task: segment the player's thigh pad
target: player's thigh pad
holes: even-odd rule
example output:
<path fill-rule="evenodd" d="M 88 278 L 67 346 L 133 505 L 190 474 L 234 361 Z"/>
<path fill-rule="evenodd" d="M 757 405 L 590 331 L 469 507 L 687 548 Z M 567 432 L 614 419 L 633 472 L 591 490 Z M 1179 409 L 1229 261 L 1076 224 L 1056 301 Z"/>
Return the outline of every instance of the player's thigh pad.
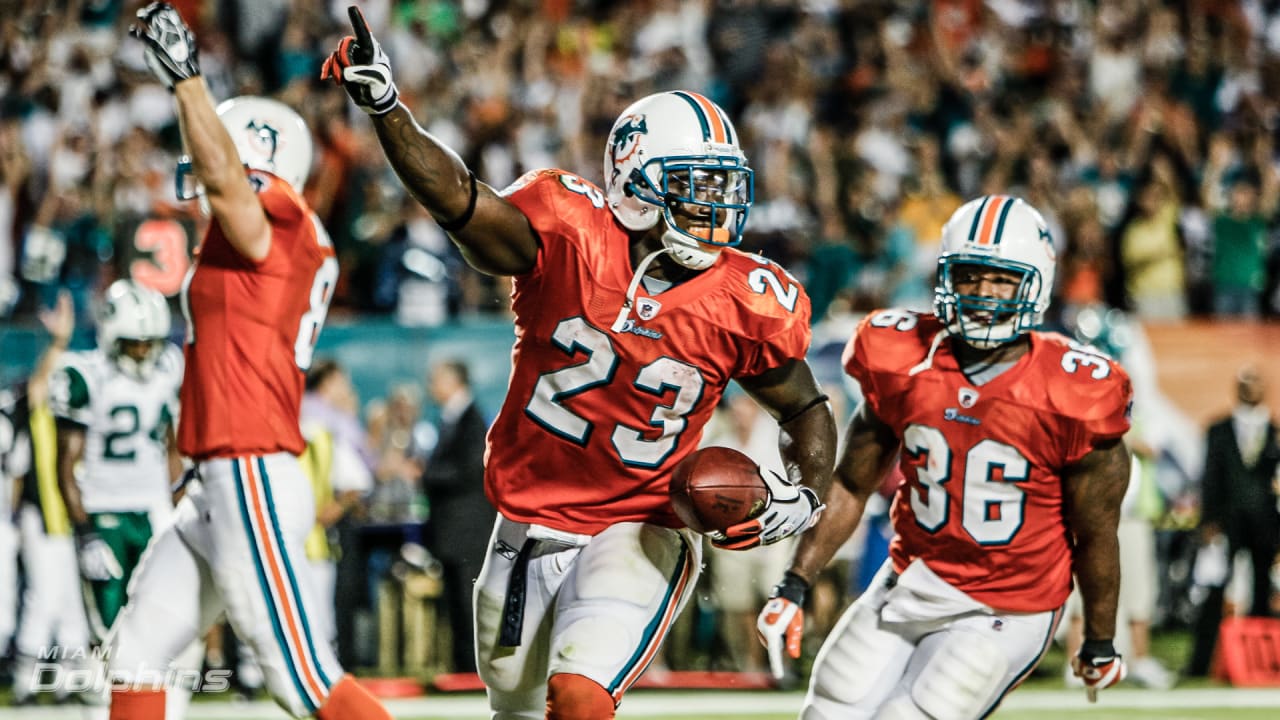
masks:
<path fill-rule="evenodd" d="M 872 718 L 883 701 L 903 675 L 914 648 L 910 639 L 881 625 L 878 611 L 884 602 L 884 584 L 878 576 L 869 590 L 846 610 L 831 631 L 816 657 L 802 716 L 805 720 L 850 719 Z"/>
<path fill-rule="evenodd" d="M 530 526 L 498 516 L 485 560 L 474 589 L 477 661 L 478 673 L 485 684 L 491 708 L 503 720 L 519 718 L 542 718 L 545 711 L 548 655 L 550 645 L 552 601 L 568 569 L 580 551 L 579 547 L 541 541 L 534 544 L 526 572 L 525 601 L 519 646 L 507 647 L 499 645 L 505 602 L 512 570 L 519 552 L 525 543 Z"/>
<path fill-rule="evenodd" d="M 1045 612 L 1033 614 L 971 615 L 954 621 L 946 628 L 921 638 L 904 677 L 889 703 L 900 703 L 907 698 L 933 720 L 969 720 L 983 717 L 993 709 L 1007 693 L 1027 676 L 1036 665 L 1051 641 L 1053 632 L 1061 616 L 1061 612 Z"/>
<path fill-rule="evenodd" d="M 551 641 L 550 673 L 569 673 L 585 676 L 603 686 L 617 702 L 651 662 L 682 607 L 692 593 L 701 567 L 701 541 L 693 532 L 640 523 L 621 523 L 607 528 L 591 540 L 569 570 L 556 602 Z"/>
<path fill-rule="evenodd" d="M 331 646 L 310 620 L 316 603 L 303 543 L 314 522 L 315 512 L 311 487 L 296 458 L 283 452 L 272 455 L 217 459 L 200 463 L 201 491 L 194 499 L 207 543 L 202 546 L 214 581 L 226 605 L 227 617 L 240 638 L 254 647 L 270 693 L 285 710 L 298 717 L 314 714 L 328 696 L 329 690 L 343 675 Z"/>

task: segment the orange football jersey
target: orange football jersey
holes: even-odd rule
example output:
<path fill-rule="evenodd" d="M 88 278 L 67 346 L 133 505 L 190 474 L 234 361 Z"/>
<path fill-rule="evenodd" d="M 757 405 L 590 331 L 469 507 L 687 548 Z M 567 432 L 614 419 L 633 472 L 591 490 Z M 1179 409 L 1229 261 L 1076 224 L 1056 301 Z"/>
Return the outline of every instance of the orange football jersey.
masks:
<path fill-rule="evenodd" d="M 943 325 L 932 315 L 890 309 L 873 313 L 864 319 L 843 353 L 846 371 L 859 382 L 870 407 L 902 440 L 900 467 L 906 479 L 894 495 L 892 514 L 896 535 L 889 550 L 896 570 L 902 572 L 911 561 L 920 557 L 938 576 L 982 603 L 1007 612 L 1037 612 L 1060 608 L 1072 588 L 1070 541 L 1065 519 L 1061 473 L 1104 440 L 1122 436 L 1129 429 L 1130 380 L 1120 366 L 1091 348 L 1077 345 L 1056 334 L 1031 332 L 1031 349 L 1011 367 L 987 383 L 974 387 L 960 369 L 947 340 L 926 364 L 931 343 Z"/>
<path fill-rule="evenodd" d="M 286 183 L 267 173 L 252 170 L 249 174 L 272 228 L 271 248 L 266 258 L 257 263 L 239 254 L 228 242 L 216 220 L 211 222 L 183 289 L 183 307 L 188 323 L 185 351 L 186 370 L 180 393 L 182 416 L 178 430 L 179 451 L 194 459 L 288 452 L 299 455 L 305 447 L 299 428 L 299 409 L 304 383 L 304 369 L 310 365 L 313 347 L 323 323 L 339 270 L 328 235 L 302 198 Z"/>
<path fill-rule="evenodd" d="M 654 296 L 639 287 L 628 321 L 620 332 L 612 331 L 633 275 L 627 231 L 617 223 L 599 188 L 574 175 L 555 170 L 530 173 L 504 192 L 525 213 L 541 242 L 534 270 L 514 279 L 515 342 L 509 391 L 487 439 L 486 488 L 490 501 L 510 520 L 540 524 L 564 531 L 593 534 L 614 523 L 634 521 L 681 527 L 668 502 L 670 469 L 697 446 L 703 428 L 730 378 L 756 375 L 804 356 L 810 340 L 810 305 L 802 287 L 779 266 L 760 257 L 726 248 L 711 268 Z"/>

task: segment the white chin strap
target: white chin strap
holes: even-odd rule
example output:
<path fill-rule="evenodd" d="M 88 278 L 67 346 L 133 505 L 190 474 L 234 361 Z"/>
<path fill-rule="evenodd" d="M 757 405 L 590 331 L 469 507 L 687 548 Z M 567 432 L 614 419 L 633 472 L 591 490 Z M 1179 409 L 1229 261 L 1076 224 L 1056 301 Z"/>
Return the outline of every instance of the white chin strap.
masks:
<path fill-rule="evenodd" d="M 624 302 L 614 323 L 610 329 L 614 332 L 622 332 L 628 321 L 630 313 L 634 305 L 635 294 L 647 268 L 660 254 L 672 252 L 668 246 L 654 251 L 644 257 L 636 269 L 630 282 Z"/>
<path fill-rule="evenodd" d="M 668 225 L 662 236 L 662 242 L 675 261 L 682 266 L 692 270 L 703 270 L 713 265 L 720 253 L 720 249 L 708 250 L 702 245 L 682 234 L 677 230 Z"/>

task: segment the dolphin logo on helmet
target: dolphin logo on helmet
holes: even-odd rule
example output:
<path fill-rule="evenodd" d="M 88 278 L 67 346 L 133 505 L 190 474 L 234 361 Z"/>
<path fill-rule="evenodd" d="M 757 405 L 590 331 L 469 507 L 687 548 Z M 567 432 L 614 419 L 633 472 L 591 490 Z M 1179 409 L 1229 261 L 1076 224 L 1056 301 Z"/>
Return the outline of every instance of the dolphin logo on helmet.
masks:
<path fill-rule="evenodd" d="M 300 192 L 310 173 L 313 155 L 313 144 L 310 132 L 300 115 L 284 103 L 272 99 L 252 96 L 242 96 L 226 100 L 217 106 L 216 112 L 231 136 L 241 161 L 246 167 L 270 173 Z M 176 177 L 177 197 L 181 200 L 195 199 L 203 194 L 203 189 L 195 182 L 190 158 L 184 155 L 179 161 Z"/>

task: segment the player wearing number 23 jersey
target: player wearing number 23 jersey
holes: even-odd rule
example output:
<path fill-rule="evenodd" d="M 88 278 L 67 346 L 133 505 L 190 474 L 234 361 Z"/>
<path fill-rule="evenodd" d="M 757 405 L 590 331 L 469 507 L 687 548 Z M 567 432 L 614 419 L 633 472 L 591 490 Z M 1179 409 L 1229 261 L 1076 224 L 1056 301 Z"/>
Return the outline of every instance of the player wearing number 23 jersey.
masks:
<path fill-rule="evenodd" d="M 816 522 L 830 474 L 835 436 L 834 418 L 804 358 L 809 340 L 809 301 L 793 278 L 772 262 L 737 251 L 753 199 L 753 174 L 726 113 L 704 96 L 676 90 L 636 100 L 615 122 L 605 146 L 602 187 L 560 170 L 533 171 L 499 194 L 479 181 L 457 155 L 418 127 L 398 98 L 387 58 L 354 7 L 353 30 L 326 62 L 322 75 L 336 80 L 369 115 L 388 159 L 414 197 L 435 217 L 474 268 L 513 278 L 514 343 L 509 393 L 488 435 L 485 478 L 486 494 L 500 512 L 474 593 L 477 664 L 495 720 L 611 718 L 623 695 L 650 663 L 696 583 L 702 542 L 670 510 L 668 488 L 672 468 L 698 445 L 699 435 L 728 382 L 734 379 L 778 421 L 789 439 L 782 453 L 798 483 L 766 473 L 770 494 L 763 512 L 712 537 L 715 543 L 736 549 L 771 543 L 804 531 Z"/>
<path fill-rule="evenodd" d="M 810 342 L 808 298 L 798 284 L 778 264 L 728 248 L 710 269 L 658 295 L 637 288 L 634 313 L 617 332 L 612 330 L 634 272 L 624 261 L 630 239 L 603 204 L 600 191 L 575 175 L 549 170 L 529 175 L 507 192 L 507 198 L 524 212 L 543 243 L 533 271 L 515 278 L 513 294 L 516 334 L 510 390 L 490 434 L 486 481 L 490 499 L 507 518 L 590 535 L 618 522 L 648 522 L 670 527 L 682 526 L 670 508 L 667 489 L 670 469 L 697 446 L 702 429 L 730 378 L 756 375 L 791 360 L 802 360 Z"/>
<path fill-rule="evenodd" d="M 1118 364 L 1057 334 L 1030 333 L 1030 351 L 1011 368 L 980 388 L 970 384 L 945 346 L 932 357 L 933 371 L 910 374 L 928 353 L 930 340 L 943 328 L 936 316 L 883 310 L 864 319 L 845 351 L 844 368 L 859 382 L 870 409 L 903 438 L 900 467 L 907 480 L 898 488 L 891 511 L 896 534 L 889 549 L 895 571 L 902 572 L 917 558 L 948 584 L 987 605 L 1007 611 L 1031 612 L 1061 608 L 1071 590 L 1070 540 L 1063 528 L 1063 492 L 1059 469 L 1076 463 L 1102 440 L 1118 438 L 1129 429 L 1130 380 Z"/>

